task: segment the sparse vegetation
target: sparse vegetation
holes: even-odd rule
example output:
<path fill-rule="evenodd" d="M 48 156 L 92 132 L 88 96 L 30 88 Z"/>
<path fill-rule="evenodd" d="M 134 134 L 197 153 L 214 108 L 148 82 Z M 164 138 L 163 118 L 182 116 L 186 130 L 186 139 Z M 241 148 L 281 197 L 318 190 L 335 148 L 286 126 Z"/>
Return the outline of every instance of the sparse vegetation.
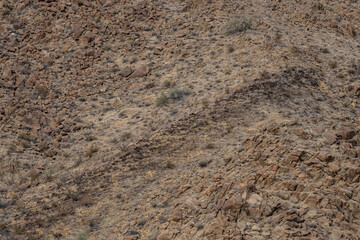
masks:
<path fill-rule="evenodd" d="M 85 157 L 89 157 L 88 158 L 92 157 L 95 153 L 99 151 L 99 148 L 94 146 L 91 146 L 93 147 L 89 147 L 91 148 L 86 152 Z"/>
<path fill-rule="evenodd" d="M 169 160 L 166 162 L 166 167 L 170 169 L 171 169 L 175 168 L 175 164 L 173 163 Z"/>
<path fill-rule="evenodd" d="M 156 100 L 156 102 L 155 100 L 156 106 L 161 107 L 166 105 L 170 99 L 174 101 L 178 100 L 188 95 L 190 95 L 191 91 L 188 89 L 182 89 L 177 88 L 169 90 L 168 94 L 162 93 L 161 94 Z"/>
<path fill-rule="evenodd" d="M 150 89 L 154 87 L 156 85 L 154 84 L 156 83 L 152 82 L 150 83 L 149 83 L 145 85 L 145 89 Z"/>
<path fill-rule="evenodd" d="M 207 167 L 208 163 L 208 161 L 200 161 L 199 163 L 199 167 L 203 168 Z"/>
<path fill-rule="evenodd" d="M 335 69 L 337 66 L 337 62 L 333 62 L 333 61 L 329 63 L 329 67 L 332 69 Z"/>
<path fill-rule="evenodd" d="M 360 130 L 359 122 L 360 74 L 359 32 L 360 0 L 340 1 L 172 1 L 157 1 L 150 6 L 144 2 L 102 0 L 98 1 L 70 1 L 63 3 L 48 0 L 36 5 L 33 1 L 5 1 L 0 10 L 4 19 L 0 25 L 3 52 L 0 61 L 1 91 L 0 194 L 0 239 L 53 239 L 64 240 L 121 239 L 233 239 L 250 238 L 283 239 L 312 236 L 324 238 L 356 238 L 359 234 L 360 216 L 357 212 L 359 174 Z"/>
<path fill-rule="evenodd" d="M 89 142 L 96 140 L 96 137 L 91 135 L 88 135 L 88 137 L 87 135 L 85 140 Z"/>
<path fill-rule="evenodd" d="M 180 99 L 190 94 L 190 90 L 186 89 L 180 89 L 176 88 L 169 91 L 169 97 L 174 100 Z"/>
<path fill-rule="evenodd" d="M 175 87 L 176 84 L 175 83 L 168 80 L 166 80 L 165 82 L 164 80 L 163 86 L 164 88 L 168 88 Z"/>
<path fill-rule="evenodd" d="M 161 107 L 166 105 L 168 101 L 168 97 L 163 93 L 161 93 L 161 94 L 156 100 L 156 106 Z"/>
<path fill-rule="evenodd" d="M 327 54 L 331 52 L 326 48 L 322 48 L 320 49 L 321 53 Z"/>
<path fill-rule="evenodd" d="M 235 48 L 231 45 L 230 44 L 227 48 L 227 52 L 230 53 L 234 52 L 235 50 Z"/>
<path fill-rule="evenodd" d="M 226 23 L 225 27 L 224 32 L 226 35 L 231 35 L 246 31 L 247 30 L 252 29 L 252 24 L 251 19 L 248 20 L 232 19 L 230 21 Z"/>
<path fill-rule="evenodd" d="M 87 234 L 85 233 L 81 233 L 77 235 L 75 239 L 76 240 L 86 240 L 87 238 Z"/>

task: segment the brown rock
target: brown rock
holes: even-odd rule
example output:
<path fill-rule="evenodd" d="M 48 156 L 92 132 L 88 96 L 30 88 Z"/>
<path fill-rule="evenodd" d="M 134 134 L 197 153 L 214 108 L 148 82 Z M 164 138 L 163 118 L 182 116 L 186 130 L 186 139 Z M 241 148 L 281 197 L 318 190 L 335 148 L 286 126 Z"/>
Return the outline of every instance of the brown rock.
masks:
<path fill-rule="evenodd" d="M 340 130 L 337 134 L 337 135 L 342 136 L 340 137 L 344 140 L 349 140 L 353 138 L 356 134 L 357 133 L 353 130 L 349 128 L 344 128 Z"/>
<path fill-rule="evenodd" d="M 326 133 L 323 135 L 324 139 L 324 143 L 332 145 L 332 144 L 336 143 L 338 139 L 337 140 L 337 136 L 333 133 Z"/>
<path fill-rule="evenodd" d="M 126 77 L 130 76 L 133 72 L 133 69 L 129 66 L 128 66 L 124 68 L 120 71 L 119 75 L 122 77 Z"/>
<path fill-rule="evenodd" d="M 82 45 L 86 45 L 90 43 L 93 39 L 94 38 L 94 34 L 90 31 L 87 31 L 79 40 L 80 44 Z"/>
<path fill-rule="evenodd" d="M 103 4 L 104 7 L 107 7 L 113 5 L 114 1 L 115 0 L 106 0 L 101 2 L 105 2 Z"/>
<path fill-rule="evenodd" d="M 46 66 L 50 66 L 53 65 L 54 61 L 54 58 L 49 54 L 45 54 L 45 56 L 43 58 L 43 62 Z"/>
<path fill-rule="evenodd" d="M 306 139 L 308 135 L 303 129 L 299 128 L 294 128 L 293 131 L 294 134 L 303 139 Z"/>
<path fill-rule="evenodd" d="M 243 205 L 243 201 L 241 197 L 242 196 L 237 195 L 233 195 L 232 197 L 225 202 L 222 208 L 224 211 L 229 210 L 234 210 L 241 209 L 239 208 Z"/>
<path fill-rule="evenodd" d="M 46 150 L 44 153 L 46 156 L 51 157 L 55 156 L 57 153 L 55 150 L 48 149 L 50 150 Z"/>
<path fill-rule="evenodd" d="M 0 193 L 5 192 L 9 191 L 8 190 L 8 186 L 4 183 L 0 182 Z"/>
<path fill-rule="evenodd" d="M 334 160 L 334 157 L 328 154 L 322 152 L 318 154 L 317 158 L 324 162 L 330 162 Z"/>
<path fill-rule="evenodd" d="M 148 66 L 144 65 L 140 67 L 135 70 L 129 77 L 132 78 L 136 78 L 145 76 L 149 73 L 149 69 L 150 70 Z"/>
<path fill-rule="evenodd" d="M 3 78 L 5 78 L 6 79 L 11 77 L 12 75 L 12 71 L 10 67 L 4 67 L 3 70 Z"/>
<path fill-rule="evenodd" d="M 31 181 L 33 181 L 37 179 L 41 173 L 41 171 L 39 169 L 35 168 L 31 170 L 30 170 L 28 174 L 29 178 L 30 176 Z"/>
<path fill-rule="evenodd" d="M 329 163 L 328 168 L 330 172 L 334 175 L 342 169 L 337 165 L 337 164 L 333 162 L 334 163 Z"/>
<path fill-rule="evenodd" d="M 160 55 L 161 53 L 161 49 L 157 48 L 154 50 L 154 55 Z"/>
<path fill-rule="evenodd" d="M 182 218 L 182 214 L 181 210 L 177 209 L 175 209 L 171 217 L 172 220 L 177 222 L 181 220 Z"/>
<path fill-rule="evenodd" d="M 77 25 L 76 24 L 73 28 L 73 35 L 75 39 L 78 39 L 80 37 L 84 30 L 81 26 Z"/>
<path fill-rule="evenodd" d="M 348 181 L 352 182 L 358 179 L 359 179 L 360 172 L 360 168 L 359 167 L 351 166 L 353 167 L 349 167 L 349 169 L 347 171 L 346 177 Z"/>
<path fill-rule="evenodd" d="M 292 162 L 298 162 L 301 158 L 301 157 L 304 153 L 303 151 L 295 150 L 291 152 L 288 157 L 285 161 L 289 166 Z"/>
<path fill-rule="evenodd" d="M 356 85 L 355 85 L 353 89 L 353 92 L 355 96 L 360 97 L 360 84 Z"/>
<path fill-rule="evenodd" d="M 254 193 L 252 193 L 249 197 L 246 202 L 247 202 L 250 207 L 252 207 L 256 208 L 260 207 L 261 203 L 262 203 L 262 199 L 258 194 Z"/>
<path fill-rule="evenodd" d="M 130 230 L 126 235 L 124 239 L 125 240 L 134 240 L 138 239 L 139 236 L 139 232 L 132 230 Z"/>
<path fill-rule="evenodd" d="M 171 239 L 171 235 L 168 230 L 163 230 L 165 231 L 160 232 L 156 239 L 157 240 L 167 240 Z"/>

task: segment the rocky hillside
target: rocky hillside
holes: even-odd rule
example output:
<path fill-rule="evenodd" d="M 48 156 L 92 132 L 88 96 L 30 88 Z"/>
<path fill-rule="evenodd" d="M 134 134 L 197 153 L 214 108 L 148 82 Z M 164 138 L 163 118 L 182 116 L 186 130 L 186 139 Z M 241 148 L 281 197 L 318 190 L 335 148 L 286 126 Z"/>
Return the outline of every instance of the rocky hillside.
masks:
<path fill-rule="evenodd" d="M 189 0 L 93 0 L 24 0 L 10 1 L 0 1 L 0 239 L 29 240 L 41 239 L 108 240 L 127 239 L 245 239 L 360 239 L 360 2 L 333 0 L 310 1 L 250 0 L 237 1 Z"/>

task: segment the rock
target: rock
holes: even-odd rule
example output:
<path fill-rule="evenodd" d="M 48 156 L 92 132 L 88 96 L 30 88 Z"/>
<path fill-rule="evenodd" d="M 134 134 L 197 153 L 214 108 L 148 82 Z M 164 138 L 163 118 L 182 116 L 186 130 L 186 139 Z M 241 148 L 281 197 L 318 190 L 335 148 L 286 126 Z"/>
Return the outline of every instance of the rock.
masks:
<path fill-rule="evenodd" d="M 358 84 L 354 86 L 353 90 L 353 94 L 358 97 L 360 97 L 360 84 Z"/>
<path fill-rule="evenodd" d="M 353 130 L 349 128 L 344 128 L 340 130 L 337 134 L 339 136 L 344 140 L 349 140 L 353 138 L 356 134 L 357 133 Z"/>
<path fill-rule="evenodd" d="M 328 166 L 329 171 L 334 175 L 342 169 L 336 164 L 332 162 L 333 163 L 329 163 Z"/>
<path fill-rule="evenodd" d="M 317 158 L 324 162 L 330 162 L 334 160 L 334 157 L 331 155 L 330 155 L 322 152 L 318 154 Z"/>
<path fill-rule="evenodd" d="M 182 214 L 181 210 L 177 209 L 175 209 L 171 217 L 171 220 L 178 222 L 179 221 L 182 219 Z"/>
<path fill-rule="evenodd" d="M 323 135 L 324 139 L 324 143 L 331 145 L 337 142 L 338 138 L 337 137 L 334 133 L 326 133 Z"/>
<path fill-rule="evenodd" d="M 130 230 L 129 233 L 128 231 L 124 239 L 125 240 L 134 240 L 138 239 L 139 235 L 139 232 L 138 232 L 134 230 Z"/>
<path fill-rule="evenodd" d="M 225 202 L 222 208 L 224 211 L 231 210 L 235 210 L 240 209 L 240 208 L 243 204 L 243 200 L 238 194 L 234 195 L 229 199 Z"/>
<path fill-rule="evenodd" d="M 157 240 L 167 240 L 171 239 L 171 235 L 168 230 L 163 230 L 165 231 L 160 232 L 156 239 Z"/>
<path fill-rule="evenodd" d="M 291 152 L 288 157 L 285 161 L 285 163 L 289 165 L 293 162 L 297 162 L 301 160 L 301 156 L 305 153 L 304 152 L 299 150 L 295 150 Z"/>
<path fill-rule="evenodd" d="M 94 35 L 91 31 L 87 31 L 79 40 L 80 44 L 83 45 L 87 45 L 93 40 L 94 36 Z"/>
<path fill-rule="evenodd" d="M 254 193 L 252 193 L 249 197 L 246 202 L 247 202 L 250 207 L 252 207 L 256 208 L 260 207 L 261 203 L 262 203 L 262 199 L 258 194 Z"/>
<path fill-rule="evenodd" d="M 294 128 L 293 131 L 294 134 L 303 139 L 307 139 L 308 135 L 303 129 L 299 128 Z"/>
<path fill-rule="evenodd" d="M 50 150 L 46 150 L 44 153 L 46 156 L 51 157 L 55 156 L 57 153 L 55 150 L 48 149 Z"/>
<path fill-rule="evenodd" d="M 13 240 L 28 240 L 28 237 L 24 235 L 15 235 L 13 238 Z"/>
<path fill-rule="evenodd" d="M 80 37 L 84 30 L 81 26 L 77 25 L 76 24 L 73 28 L 73 35 L 75 39 L 78 39 Z"/>
<path fill-rule="evenodd" d="M 154 51 L 154 55 L 160 55 L 162 50 L 158 48 L 157 47 Z"/>
<path fill-rule="evenodd" d="M 133 72 L 133 69 L 129 66 L 128 66 L 124 68 L 120 71 L 119 75 L 122 77 L 126 77 L 130 76 Z"/>
<path fill-rule="evenodd" d="M 253 232 L 254 231 L 260 232 L 261 230 L 261 229 L 258 225 L 255 225 L 251 228 Z"/>
<path fill-rule="evenodd" d="M 360 172 L 360 168 L 355 166 L 352 166 L 348 168 L 347 172 L 346 177 L 349 182 L 352 182 L 358 179 L 359 179 Z"/>
<path fill-rule="evenodd" d="M 0 193 L 7 192 L 8 191 L 8 187 L 5 183 L 1 182 L 0 183 Z"/>
<path fill-rule="evenodd" d="M 145 76 L 149 73 L 149 69 L 150 70 L 148 66 L 144 65 L 140 67 L 135 70 L 129 77 L 132 78 L 136 78 Z"/>
<path fill-rule="evenodd" d="M 217 236 L 221 236 L 223 234 L 224 230 L 224 223 L 219 219 L 214 219 L 212 223 L 208 225 L 204 231 L 204 235 L 207 236 L 213 235 Z"/>
<path fill-rule="evenodd" d="M 2 74 L 4 79 L 7 79 L 11 77 L 13 73 L 11 69 L 11 68 L 6 66 L 6 67 L 3 68 L 3 72 Z"/>
<path fill-rule="evenodd" d="M 53 57 L 49 54 L 48 53 L 43 57 L 43 61 L 44 65 L 49 66 L 53 65 L 53 64 L 55 61 Z"/>
<path fill-rule="evenodd" d="M 29 178 L 30 176 L 31 181 L 33 181 L 37 179 L 41 173 L 41 171 L 37 168 L 33 168 L 35 169 L 31 169 L 28 173 Z"/>
<path fill-rule="evenodd" d="M 103 5 L 105 7 L 107 7 L 113 5 L 114 1 L 115 0 L 104 0 L 106 1 L 102 1 L 104 2 Z"/>

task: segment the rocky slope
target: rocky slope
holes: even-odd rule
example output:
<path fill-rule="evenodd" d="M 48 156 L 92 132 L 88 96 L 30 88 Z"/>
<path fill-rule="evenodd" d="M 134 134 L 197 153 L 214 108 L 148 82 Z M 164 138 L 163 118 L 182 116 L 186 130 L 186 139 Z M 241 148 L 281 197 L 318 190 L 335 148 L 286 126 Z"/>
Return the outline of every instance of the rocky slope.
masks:
<path fill-rule="evenodd" d="M 6 239 L 295 239 L 359 239 L 360 219 L 360 1 L 251 1 L 159 0 L 131 1 L 123 0 L 31 1 L 0 1 L 0 67 L 1 71 L 0 92 L 0 237 Z"/>

